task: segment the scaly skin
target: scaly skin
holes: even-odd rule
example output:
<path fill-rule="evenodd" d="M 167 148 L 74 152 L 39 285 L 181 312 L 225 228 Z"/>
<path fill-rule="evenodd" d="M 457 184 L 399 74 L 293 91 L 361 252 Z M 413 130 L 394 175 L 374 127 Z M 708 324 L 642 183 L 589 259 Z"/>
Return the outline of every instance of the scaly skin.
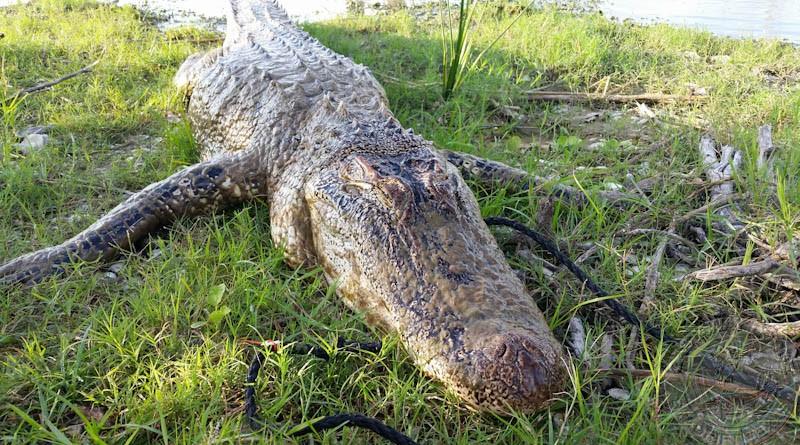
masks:
<path fill-rule="evenodd" d="M 398 335 L 417 365 L 477 409 L 499 413 L 540 410 L 564 387 L 566 374 L 563 352 L 542 315 L 506 261 L 480 215 L 478 204 L 456 167 L 485 180 L 523 180 L 525 172 L 467 155 L 440 152 L 429 142 L 402 128 L 389 110 L 384 90 L 366 69 L 333 52 L 295 27 L 274 1 L 233 0 L 224 47 L 188 58 L 176 76 L 176 83 L 189 91 L 188 113 L 196 139 L 203 149 L 204 161 L 134 195 L 82 233 L 60 245 L 21 257 L 0 268 L 0 280 L 13 283 L 38 281 L 72 260 L 110 260 L 118 251 L 178 217 L 204 214 L 214 209 L 256 199 L 269 203 L 272 240 L 285 248 L 287 262 L 293 265 L 321 266 L 328 280 L 337 283 L 337 292 L 351 308 L 364 313 L 368 322 Z"/>

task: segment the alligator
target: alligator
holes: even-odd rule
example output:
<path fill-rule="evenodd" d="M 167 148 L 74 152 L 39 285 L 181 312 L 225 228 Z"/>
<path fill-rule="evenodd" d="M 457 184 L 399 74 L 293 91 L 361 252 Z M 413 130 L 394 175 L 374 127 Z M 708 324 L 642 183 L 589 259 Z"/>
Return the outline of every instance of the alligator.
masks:
<path fill-rule="evenodd" d="M 404 128 L 390 111 L 386 94 L 368 69 L 331 50 L 294 25 L 275 0 L 232 0 L 222 47 L 190 56 L 179 68 L 174 82 L 187 93 L 187 114 L 203 160 L 135 193 L 84 231 L 61 244 L 19 257 L 0 267 L 0 283 L 31 284 L 64 270 L 67 264 L 82 261 L 107 262 L 158 229 L 179 218 L 192 217 L 248 202 L 268 203 L 272 242 L 284 249 L 286 262 L 293 267 L 319 267 L 347 305 L 363 314 L 367 323 L 397 336 L 417 366 L 477 410 L 496 413 L 529 412 L 544 409 L 566 385 L 567 368 L 563 349 L 550 330 L 545 318 L 509 264 L 483 219 L 477 202 L 464 177 L 487 183 L 528 177 L 526 171 L 474 156 L 437 149 L 432 143 Z"/>

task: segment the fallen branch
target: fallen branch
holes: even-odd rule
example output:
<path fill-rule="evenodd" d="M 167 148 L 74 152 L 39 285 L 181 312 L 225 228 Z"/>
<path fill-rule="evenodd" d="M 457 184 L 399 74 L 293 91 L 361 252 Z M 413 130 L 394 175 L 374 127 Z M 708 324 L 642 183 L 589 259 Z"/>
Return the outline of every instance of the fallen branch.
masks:
<path fill-rule="evenodd" d="M 792 338 L 800 336 L 800 321 L 781 323 L 764 323 L 753 319 L 743 321 L 742 327 L 754 333 L 755 333 L 767 336 L 782 337 L 787 337 Z"/>
<path fill-rule="evenodd" d="M 690 374 L 685 374 L 670 372 L 665 372 L 661 374 L 661 380 L 667 381 L 674 383 L 693 384 L 748 396 L 755 396 L 764 395 L 765 393 L 756 389 L 743 386 L 738 384 L 726 382 Z M 619 377 L 632 377 L 638 379 L 653 377 L 653 373 L 649 370 L 637 369 L 605 368 L 599 368 L 596 372 L 601 375 Z"/>
<path fill-rule="evenodd" d="M 742 166 L 742 152 L 729 145 L 722 145 L 718 157 L 714 141 L 710 136 L 706 135 L 701 138 L 699 146 L 700 153 L 703 158 L 703 163 L 706 169 L 705 174 L 709 181 L 719 183 L 711 187 L 710 192 L 711 199 L 715 200 L 734 194 L 733 173 Z M 723 218 L 722 229 L 729 234 L 737 231 L 744 226 L 729 208 L 719 208 L 713 212 Z"/>
<path fill-rule="evenodd" d="M 583 359 L 583 354 L 586 348 L 586 333 L 582 322 L 580 318 L 576 316 L 571 318 L 568 325 L 568 330 L 569 336 L 568 343 L 572 351 L 579 360 Z"/>
<path fill-rule="evenodd" d="M 759 154 L 757 160 L 757 165 L 758 169 L 767 168 L 767 174 L 771 176 L 774 172 L 772 155 L 775 150 L 772 140 L 772 129 L 771 125 L 764 125 L 758 128 L 758 140 Z"/>
<path fill-rule="evenodd" d="M 679 235 L 672 230 L 665 230 L 646 228 L 638 228 L 629 230 L 621 231 L 620 234 L 626 236 L 636 236 L 646 234 L 658 234 L 672 239 L 697 251 L 697 248 L 693 242 L 689 240 L 684 237 Z"/>
<path fill-rule="evenodd" d="M 783 271 L 790 270 L 788 267 L 784 268 L 783 267 L 776 273 L 769 273 L 764 275 L 764 278 L 768 281 L 784 288 L 796 291 L 800 291 L 800 279 L 796 271 L 788 275 L 780 273 Z"/>
<path fill-rule="evenodd" d="M 666 235 L 661 240 L 652 258 L 651 263 L 647 269 L 645 276 L 645 292 L 644 297 L 640 305 L 639 312 L 640 315 L 649 315 L 651 309 L 656 297 L 656 291 L 661 275 L 659 270 L 661 262 L 664 256 L 670 235 Z M 672 227 L 667 233 L 675 234 Z"/>
<path fill-rule="evenodd" d="M 552 186 L 553 192 L 559 197 L 578 205 L 585 205 L 588 201 L 587 194 L 581 189 L 564 184 L 557 183 Z M 600 190 L 593 192 L 589 192 L 589 196 L 596 196 L 605 202 L 614 205 L 619 205 L 625 202 L 634 201 L 634 202 L 642 200 L 636 195 L 624 192 L 611 190 Z M 548 184 L 554 183 L 552 179 L 536 176 L 532 176 L 531 181 L 535 188 L 546 188 Z"/>
<path fill-rule="evenodd" d="M 711 188 L 711 195 L 712 199 L 718 198 L 719 196 L 733 193 L 733 188 L 732 177 L 733 171 L 738 170 L 741 165 L 742 160 L 742 156 L 741 152 L 728 145 L 723 145 L 718 158 L 714 140 L 708 135 L 702 137 L 699 147 L 700 152 L 703 157 L 703 162 L 706 168 L 706 176 L 709 181 L 719 182 Z"/>
<path fill-rule="evenodd" d="M 735 193 L 737 194 L 725 195 L 721 196 L 704 205 L 685 214 L 675 220 L 676 225 L 679 225 L 688 221 L 711 210 L 718 209 L 733 203 L 748 196 L 747 194 Z"/>
<path fill-rule="evenodd" d="M 636 102 L 645 103 L 671 103 L 680 102 L 703 101 L 707 100 L 708 96 L 680 95 L 676 95 L 656 93 L 647 93 L 626 95 L 621 94 L 586 93 L 563 91 L 528 91 L 526 93 L 529 100 L 572 102 L 595 102 L 628 103 Z"/>
<path fill-rule="evenodd" d="M 596 244 L 592 244 L 585 252 L 578 257 L 575 261 L 576 264 L 581 264 L 583 263 L 596 253 L 599 248 L 600 247 Z"/>
<path fill-rule="evenodd" d="M 781 264 L 771 259 L 753 262 L 745 265 L 725 266 L 716 267 L 695 271 L 688 274 L 684 277 L 684 280 L 713 281 L 723 280 L 740 277 L 763 275 L 781 268 Z"/>
<path fill-rule="evenodd" d="M 798 247 L 800 244 L 796 236 L 792 241 L 786 242 L 774 248 L 767 242 L 748 232 L 748 239 L 762 249 L 766 254 L 782 260 L 793 262 L 795 258 L 797 258 Z"/>
<path fill-rule="evenodd" d="M 80 75 L 92 72 L 92 69 L 100 62 L 98 60 L 78 70 L 51 81 L 43 82 L 21 90 L 16 93 L 10 98 L 5 101 L 10 102 L 22 97 L 49 89 L 54 86 L 67 80 L 71 79 Z"/>
<path fill-rule="evenodd" d="M 675 234 L 675 225 L 671 224 L 669 229 L 665 232 L 652 258 L 651 264 L 648 267 L 645 276 L 645 283 L 644 296 L 640 304 L 637 314 L 645 320 L 650 313 L 656 297 L 655 293 L 661 275 L 659 270 L 670 236 Z M 636 343 L 639 338 L 639 333 L 636 329 L 631 331 L 626 348 L 628 352 L 626 355 L 626 364 L 630 370 L 633 368 L 633 353 Z"/>

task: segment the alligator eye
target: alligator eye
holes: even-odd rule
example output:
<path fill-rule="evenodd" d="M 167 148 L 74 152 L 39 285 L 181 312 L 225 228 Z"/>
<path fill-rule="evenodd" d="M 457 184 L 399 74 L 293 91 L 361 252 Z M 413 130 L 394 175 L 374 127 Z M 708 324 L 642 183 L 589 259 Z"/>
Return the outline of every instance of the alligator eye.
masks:
<path fill-rule="evenodd" d="M 424 172 L 429 170 L 431 160 L 412 158 L 413 159 L 408 159 L 403 162 L 404 166 L 412 169 L 418 172 Z"/>
<path fill-rule="evenodd" d="M 373 185 L 367 182 L 363 181 L 352 180 L 345 183 L 343 187 L 344 191 L 350 194 L 358 194 L 363 192 L 372 190 L 374 187 Z"/>
<path fill-rule="evenodd" d="M 340 168 L 339 173 L 340 178 L 349 183 L 366 183 L 375 180 L 379 175 L 373 166 L 362 156 L 355 156 Z"/>
<path fill-rule="evenodd" d="M 425 177 L 428 177 L 434 180 L 434 182 L 442 182 L 447 180 L 448 178 L 447 172 L 442 163 L 435 159 L 410 159 L 405 161 L 404 165 Z"/>

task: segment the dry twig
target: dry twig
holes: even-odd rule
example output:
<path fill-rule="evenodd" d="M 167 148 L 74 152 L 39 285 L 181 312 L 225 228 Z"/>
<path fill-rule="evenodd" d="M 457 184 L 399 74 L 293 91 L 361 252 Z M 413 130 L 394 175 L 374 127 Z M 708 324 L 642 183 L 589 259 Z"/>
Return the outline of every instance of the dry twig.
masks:
<path fill-rule="evenodd" d="M 705 377 L 695 375 L 670 372 L 665 372 L 661 374 L 661 380 L 667 381 L 673 383 L 693 384 L 716 389 L 723 391 L 732 392 L 743 395 L 754 396 L 765 395 L 762 391 L 733 383 L 725 382 Z M 601 375 L 620 377 L 625 377 L 629 376 L 637 379 L 653 377 L 653 373 L 649 370 L 639 369 L 601 368 L 596 371 Z"/>
<path fill-rule="evenodd" d="M 706 204 L 683 215 L 675 220 L 676 225 L 679 225 L 688 221 L 711 210 L 719 209 L 729 205 L 735 202 L 743 199 L 749 195 L 746 194 L 736 193 L 734 194 L 720 196 Z"/>
<path fill-rule="evenodd" d="M 765 323 L 752 319 L 744 321 L 742 325 L 745 329 L 755 333 L 767 336 L 780 337 L 787 337 L 792 338 L 800 336 L 800 321 L 781 323 Z"/>
<path fill-rule="evenodd" d="M 586 346 L 586 336 L 584 327 L 580 318 L 576 316 L 571 318 L 568 325 L 569 339 L 568 341 L 571 348 L 577 358 L 582 359 Z"/>
<path fill-rule="evenodd" d="M 719 157 L 717 154 L 714 140 L 707 135 L 702 137 L 699 146 L 700 153 L 703 158 L 703 162 L 706 169 L 705 173 L 708 180 L 712 182 L 720 182 L 709 189 L 712 201 L 734 194 L 733 173 L 741 167 L 742 159 L 742 152 L 727 144 L 721 147 Z M 743 225 L 733 214 L 729 207 L 718 208 L 714 213 L 722 217 L 724 230 L 729 233 L 739 230 Z"/>
<path fill-rule="evenodd" d="M 763 275 L 776 270 L 782 267 L 781 264 L 769 258 L 764 260 L 753 262 L 745 265 L 723 266 L 714 267 L 696 271 L 690 273 L 685 276 L 683 280 L 716 281 L 740 277 Z"/>
<path fill-rule="evenodd" d="M 10 98 L 5 101 L 10 102 L 25 96 L 47 90 L 58 84 L 83 74 L 90 73 L 94 67 L 99 63 L 99 60 L 96 61 L 76 71 L 63 76 L 51 81 L 43 82 L 21 90 L 16 93 Z"/>
<path fill-rule="evenodd" d="M 797 258 L 797 253 L 798 241 L 796 237 L 793 241 L 784 243 L 774 248 L 770 244 L 749 232 L 748 239 L 758 246 L 771 256 L 783 260 L 794 262 Z"/>
<path fill-rule="evenodd" d="M 764 125 L 758 128 L 758 140 L 759 154 L 757 160 L 757 166 L 760 170 L 766 168 L 767 171 L 767 175 L 771 177 L 774 173 L 774 168 L 772 156 L 775 150 L 772 140 L 772 129 L 771 125 Z"/>
<path fill-rule="evenodd" d="M 637 229 L 626 230 L 619 233 L 622 235 L 629 236 L 634 236 L 653 233 L 654 234 L 659 234 L 665 237 L 673 239 L 697 251 L 697 248 L 693 242 L 680 235 L 669 230 L 664 230 L 645 228 L 639 228 Z"/>
<path fill-rule="evenodd" d="M 594 102 L 627 103 L 637 102 L 644 103 L 668 103 L 698 101 L 704 101 L 709 98 L 706 96 L 678 95 L 655 93 L 629 94 L 630 95 L 620 94 L 588 93 L 561 91 L 537 91 L 533 90 L 526 93 L 529 100 L 574 102 Z"/>

